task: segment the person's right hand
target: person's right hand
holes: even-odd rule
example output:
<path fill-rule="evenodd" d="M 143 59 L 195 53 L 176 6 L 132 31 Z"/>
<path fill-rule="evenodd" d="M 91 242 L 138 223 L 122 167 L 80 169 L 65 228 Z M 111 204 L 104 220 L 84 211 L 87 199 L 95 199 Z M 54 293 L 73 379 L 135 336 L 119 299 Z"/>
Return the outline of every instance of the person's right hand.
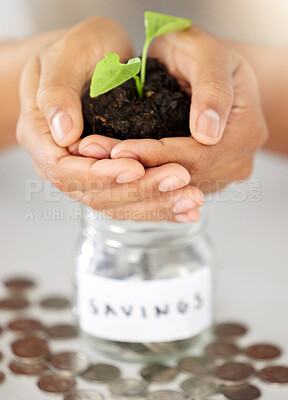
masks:
<path fill-rule="evenodd" d="M 95 209 L 103 211 L 110 216 L 117 219 L 152 220 L 193 221 L 199 218 L 198 206 L 203 203 L 203 197 L 199 189 L 189 186 L 190 176 L 184 167 L 175 163 L 170 163 L 151 169 L 145 170 L 141 163 L 133 159 L 109 159 L 110 151 L 101 154 L 101 160 L 69 153 L 67 147 L 72 145 L 81 137 L 83 126 L 81 96 L 89 84 L 96 64 L 102 58 L 104 53 L 114 52 L 120 55 L 122 60 L 126 60 L 132 56 L 130 41 L 125 31 L 116 23 L 106 18 L 95 17 L 84 21 L 68 31 L 58 40 L 43 50 L 29 61 L 23 71 L 20 88 L 21 112 L 17 129 L 17 137 L 20 144 L 30 152 L 37 172 L 43 177 L 48 179 L 59 189 L 79 201 Z M 111 150 L 120 141 L 102 137 L 101 139 Z"/>

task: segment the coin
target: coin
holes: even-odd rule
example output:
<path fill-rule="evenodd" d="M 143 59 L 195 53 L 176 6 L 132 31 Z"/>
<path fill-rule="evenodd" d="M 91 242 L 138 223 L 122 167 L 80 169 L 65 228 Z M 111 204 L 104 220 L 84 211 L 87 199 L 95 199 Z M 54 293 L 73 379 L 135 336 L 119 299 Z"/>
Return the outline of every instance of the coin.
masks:
<path fill-rule="evenodd" d="M 8 289 L 20 291 L 29 289 L 35 286 L 35 281 L 31 279 L 23 277 L 17 277 L 5 280 L 4 281 L 4 286 Z"/>
<path fill-rule="evenodd" d="M 197 375 L 205 374 L 209 372 L 213 369 L 214 365 L 213 361 L 210 358 L 206 357 L 189 357 L 182 359 L 179 363 L 179 369 L 184 372 L 187 372 L 192 374 Z"/>
<path fill-rule="evenodd" d="M 217 393 L 218 393 L 220 385 L 217 383 L 215 381 L 212 377 L 206 376 L 200 376 L 196 377 L 192 377 L 188 379 L 187 379 L 181 383 L 181 388 L 187 396 L 205 398 L 213 395 Z"/>
<path fill-rule="evenodd" d="M 152 383 L 162 383 L 171 381 L 175 379 L 178 373 L 177 369 L 172 367 L 160 364 L 153 364 L 145 367 L 140 371 L 140 374 L 144 380 L 149 382 Z"/>
<path fill-rule="evenodd" d="M 19 319 L 11 321 L 8 325 L 8 327 L 10 330 L 23 332 L 30 332 L 34 331 L 41 330 L 43 329 L 43 325 L 39 320 L 33 319 Z"/>
<path fill-rule="evenodd" d="M 106 364 L 93 364 L 88 367 L 88 369 L 81 374 L 81 377 L 86 380 L 95 383 L 105 383 L 110 382 L 116 379 L 120 376 L 120 370 L 116 367 L 112 365 Z"/>
<path fill-rule="evenodd" d="M 0 384 L 2 384 L 4 382 L 5 378 L 5 377 L 4 373 L 0 371 Z"/>
<path fill-rule="evenodd" d="M 86 354 L 81 352 L 62 352 L 49 356 L 49 366 L 59 374 L 64 375 L 73 376 L 83 372 L 88 368 L 89 362 L 88 358 Z"/>
<path fill-rule="evenodd" d="M 207 345 L 205 349 L 205 353 L 209 356 L 213 358 L 217 358 L 226 359 L 228 360 L 240 354 L 240 350 L 238 346 L 237 345 L 233 343 L 222 342 L 218 341 L 220 342 L 213 342 Z"/>
<path fill-rule="evenodd" d="M 232 400 L 254 400 L 258 399 L 261 395 L 261 394 L 260 390 L 256 387 L 251 385 L 243 385 L 245 386 L 231 387 L 225 387 L 222 389 L 222 393 L 227 399 Z"/>
<path fill-rule="evenodd" d="M 15 298 L 9 298 L 1 299 L 0 302 L 0 310 L 7 311 L 15 311 L 22 310 L 26 308 L 30 305 L 28 300 L 23 298 L 13 297 Z"/>
<path fill-rule="evenodd" d="M 109 384 L 109 388 L 110 392 L 115 396 L 119 398 L 126 399 L 141 398 L 146 396 L 148 387 L 146 382 L 143 381 L 138 379 L 118 379 Z"/>
<path fill-rule="evenodd" d="M 90 390 L 75 390 L 75 391 L 68 393 L 64 398 L 64 400 L 104 400 L 104 396 L 100 393 L 96 391 Z"/>
<path fill-rule="evenodd" d="M 19 339 L 12 343 L 11 347 L 13 352 L 17 359 L 24 363 L 38 363 L 42 361 L 49 353 L 49 349 L 47 344 L 44 340 L 36 338 L 31 337 L 29 338 Z"/>
<path fill-rule="evenodd" d="M 70 306 L 70 301 L 66 298 L 58 296 L 54 296 L 56 297 L 48 297 L 42 300 L 41 299 L 40 306 L 46 309 L 56 310 L 60 310 L 69 308 Z"/>
<path fill-rule="evenodd" d="M 36 376 L 40 375 L 48 369 L 47 365 L 45 362 L 38 364 L 33 365 L 22 364 L 14 361 L 10 363 L 9 368 L 13 373 L 17 375 L 30 376 Z"/>
<path fill-rule="evenodd" d="M 277 358 L 281 355 L 281 351 L 279 347 L 269 344 L 256 344 L 251 346 L 250 346 L 244 350 L 245 355 L 250 358 L 257 361 L 268 361 L 273 360 Z"/>
<path fill-rule="evenodd" d="M 258 375 L 261 380 L 268 383 L 281 385 L 279 384 L 287 384 L 288 382 L 288 367 L 282 366 L 272 366 L 264 368 L 258 372 Z"/>
<path fill-rule="evenodd" d="M 245 335 L 248 331 L 247 327 L 241 324 L 230 322 L 225 323 L 217 324 L 214 330 L 215 335 L 219 337 L 222 341 L 224 339 L 227 340 L 234 340 Z"/>
<path fill-rule="evenodd" d="M 240 385 L 247 382 L 251 378 L 255 375 L 255 369 L 250 365 L 238 362 L 228 362 L 224 364 L 215 368 L 214 371 L 214 376 L 222 383 L 226 385 Z"/>
<path fill-rule="evenodd" d="M 76 386 L 76 380 L 70 377 L 62 377 L 57 375 L 51 374 L 46 374 L 41 376 L 37 383 L 37 385 L 41 391 L 57 394 L 65 394 L 71 392 Z"/>
<path fill-rule="evenodd" d="M 76 327 L 72 325 L 68 324 L 59 324 L 47 328 L 46 331 L 47 334 L 50 339 L 69 339 L 78 336 L 78 331 Z"/>
<path fill-rule="evenodd" d="M 146 400 L 187 400 L 186 396 L 185 396 L 179 392 L 172 390 L 162 390 L 154 392 L 153 392 L 149 394 L 146 398 Z"/>

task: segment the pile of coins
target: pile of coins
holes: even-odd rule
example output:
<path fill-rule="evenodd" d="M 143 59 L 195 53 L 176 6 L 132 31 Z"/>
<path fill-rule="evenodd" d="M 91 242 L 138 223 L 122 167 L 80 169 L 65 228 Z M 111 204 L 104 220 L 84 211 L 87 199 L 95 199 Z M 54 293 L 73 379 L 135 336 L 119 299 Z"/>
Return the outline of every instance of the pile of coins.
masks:
<path fill-rule="evenodd" d="M 153 363 L 140 367 L 137 376 L 129 378 L 122 377 L 121 370 L 116 366 L 104 363 L 91 363 L 87 354 L 77 351 L 63 351 L 55 353 L 50 350 L 50 340 L 77 338 L 78 332 L 76 326 L 63 323 L 49 326 L 38 320 L 31 317 L 11 320 L 6 326 L 0 327 L 0 336 L 5 330 L 16 335 L 10 347 L 12 358 L 9 362 L 9 370 L 16 376 L 37 377 L 37 386 L 44 393 L 61 395 L 64 400 L 104 400 L 105 396 L 100 391 L 92 389 L 77 389 L 77 385 L 80 380 L 104 387 L 110 392 L 110 396 L 105 398 L 128 399 L 169 400 L 195 400 L 214 399 L 218 396 L 232 400 L 254 400 L 261 397 L 261 390 L 250 381 L 257 379 L 262 382 L 279 385 L 288 384 L 288 366 L 268 364 L 281 356 L 280 347 L 267 343 L 256 343 L 241 349 L 238 340 L 247 333 L 247 327 L 238 323 L 220 323 L 214 328 L 213 341 L 208 343 L 201 354 L 190 356 L 178 361 L 177 365 L 168 365 Z M 18 312 L 29 308 L 26 292 L 36 285 L 33 281 L 23 278 L 15 278 L 3 282 L 9 293 L 9 297 L 0 300 L 0 311 Z M 41 300 L 38 304 L 43 310 L 53 310 L 54 312 L 70 308 L 70 301 L 62 297 L 49 297 Z M 177 391 L 164 387 L 171 382 L 175 383 Z M 5 384 L 5 375 L 0 370 L 0 384 Z M 163 389 L 155 391 L 152 385 L 163 385 Z M 0 351 L 0 362 L 3 355 Z"/>

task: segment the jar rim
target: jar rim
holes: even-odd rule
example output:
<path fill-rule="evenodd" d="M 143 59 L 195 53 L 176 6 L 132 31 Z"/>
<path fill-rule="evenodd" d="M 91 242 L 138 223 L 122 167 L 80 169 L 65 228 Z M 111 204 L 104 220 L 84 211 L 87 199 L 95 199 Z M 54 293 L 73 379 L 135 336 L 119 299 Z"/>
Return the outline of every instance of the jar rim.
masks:
<path fill-rule="evenodd" d="M 83 224 L 105 231 L 107 233 L 116 234 L 120 234 L 122 235 L 128 233 L 138 234 L 161 233 L 167 233 L 183 235 L 183 234 L 191 236 L 191 235 L 196 236 L 204 230 L 206 226 L 206 216 L 205 209 L 202 207 L 200 220 L 196 222 L 190 223 L 159 222 L 147 222 L 127 220 L 118 220 L 112 219 L 102 213 L 87 206 L 84 206 L 85 209 L 83 215 Z"/>

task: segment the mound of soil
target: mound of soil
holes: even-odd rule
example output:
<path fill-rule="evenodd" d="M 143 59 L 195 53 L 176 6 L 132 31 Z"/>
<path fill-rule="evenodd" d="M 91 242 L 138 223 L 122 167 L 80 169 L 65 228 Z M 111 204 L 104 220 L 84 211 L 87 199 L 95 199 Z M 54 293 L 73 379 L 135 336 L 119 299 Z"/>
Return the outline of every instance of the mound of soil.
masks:
<path fill-rule="evenodd" d="M 131 79 L 120 86 L 102 95 L 95 98 L 90 98 L 88 89 L 85 93 L 82 99 L 82 103 L 84 122 L 84 129 L 82 137 L 94 134 L 98 134 L 123 140 L 125 139 L 148 138 L 159 139 L 165 137 L 186 136 L 190 136 L 189 124 L 190 97 L 180 88 L 176 79 L 168 73 L 167 68 L 155 58 L 148 58 L 147 65 L 146 81 L 144 90 L 145 94 L 145 100 L 139 101 L 134 80 L 135 79 Z"/>

